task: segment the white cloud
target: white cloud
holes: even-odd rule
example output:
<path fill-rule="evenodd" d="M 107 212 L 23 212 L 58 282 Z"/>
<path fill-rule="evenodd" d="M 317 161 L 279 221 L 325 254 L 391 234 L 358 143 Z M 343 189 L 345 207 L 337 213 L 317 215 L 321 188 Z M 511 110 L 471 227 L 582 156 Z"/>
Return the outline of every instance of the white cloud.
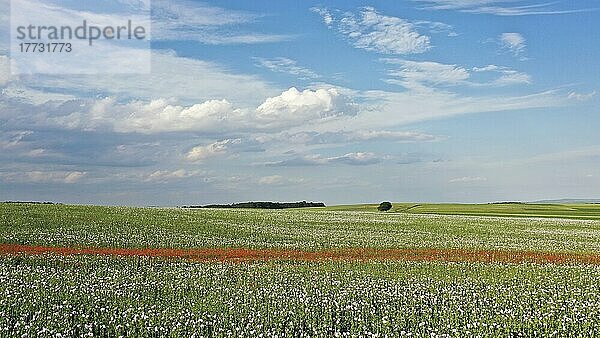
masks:
<path fill-rule="evenodd" d="M 400 125 L 464 114 L 518 110 L 564 106 L 568 101 L 567 96 L 556 90 L 552 90 L 521 96 L 499 95 L 477 96 L 464 96 L 449 92 L 432 89 L 428 91 L 416 91 L 412 90 L 404 92 L 370 91 L 362 93 L 365 102 L 372 102 L 370 106 L 366 103 L 361 109 L 362 113 L 354 119 L 353 123 L 367 129 L 373 129 L 384 128 L 391 125 Z"/>
<path fill-rule="evenodd" d="M 574 163 L 580 161 L 596 161 L 600 160 L 600 145 L 591 146 L 577 149 L 551 153 L 542 154 L 527 158 L 522 162 L 527 164 L 543 162 L 544 163 Z"/>
<path fill-rule="evenodd" d="M 492 82 L 492 84 L 502 86 L 506 85 L 519 84 L 530 84 L 532 81 L 530 75 L 525 73 L 519 72 L 512 70 L 505 70 L 500 77 Z"/>
<path fill-rule="evenodd" d="M 440 140 L 440 137 L 433 135 L 424 133 L 416 132 L 390 131 L 382 130 L 380 131 L 359 131 L 354 133 L 354 136 L 349 138 L 351 140 L 359 140 L 363 141 L 370 140 L 386 140 L 404 142 L 427 141 L 433 141 Z"/>
<path fill-rule="evenodd" d="M 243 32 L 244 25 L 254 23 L 260 19 L 261 15 L 209 5 L 204 3 L 185 0 L 176 2 L 165 0 L 155 0 L 151 1 L 152 9 L 152 32 L 154 40 L 176 40 L 197 41 L 202 43 L 219 45 L 226 44 L 246 44 L 269 43 L 290 40 L 291 36 L 275 34 L 268 34 L 252 32 Z"/>
<path fill-rule="evenodd" d="M 373 7 L 363 7 L 358 14 L 349 13 L 345 13 L 338 18 L 333 17 L 328 11 L 321 9 L 317 12 L 323 17 L 324 21 L 329 22 L 328 26 L 335 28 L 338 32 L 342 34 L 357 48 L 363 49 L 385 54 L 398 54 L 402 55 L 422 53 L 430 49 L 430 38 L 425 35 L 421 35 L 417 30 L 417 26 L 409 21 L 396 17 L 381 15 Z"/>
<path fill-rule="evenodd" d="M 311 7 L 310 10 L 315 13 L 319 14 L 322 18 L 324 23 L 329 27 L 331 26 L 334 20 L 334 19 L 331 13 L 325 8 L 315 7 Z"/>
<path fill-rule="evenodd" d="M 27 143 L 23 140 L 34 132 L 30 131 L 17 131 L 15 132 L 4 132 L 0 133 L 0 149 L 10 149 L 19 147 Z"/>
<path fill-rule="evenodd" d="M 64 182 L 67 183 L 76 183 L 82 179 L 86 174 L 85 172 L 80 172 L 76 171 L 78 172 L 71 172 L 66 175 L 64 179 Z"/>
<path fill-rule="evenodd" d="M 486 84 L 487 83 L 479 84 L 482 85 L 503 86 L 507 85 L 520 84 L 530 84 L 532 81 L 531 76 L 528 74 L 516 71 L 507 67 L 500 66 L 494 65 L 488 65 L 484 67 L 473 67 L 473 72 L 480 73 L 488 72 L 492 72 L 500 74 L 500 76 L 494 80 Z"/>
<path fill-rule="evenodd" d="M 358 111 L 358 106 L 350 101 L 347 97 L 334 88 L 299 91 L 293 87 L 278 96 L 269 98 L 256 109 L 256 118 L 259 123 L 266 125 L 300 125 L 307 122 L 346 116 L 355 116 Z"/>
<path fill-rule="evenodd" d="M 183 169 L 179 169 L 174 171 L 164 170 L 159 170 L 155 171 L 148 175 L 145 181 L 152 182 L 167 182 L 175 180 L 179 180 L 187 178 L 196 177 L 202 177 L 207 173 L 200 171 L 190 171 Z"/>
<path fill-rule="evenodd" d="M 414 22 L 415 25 L 419 27 L 423 26 L 429 28 L 429 32 L 436 34 L 445 33 L 448 37 L 454 37 L 460 35 L 454 31 L 454 27 L 451 25 L 445 23 L 433 21 L 421 20 L 423 21 L 418 21 Z"/>
<path fill-rule="evenodd" d="M 526 40 L 521 34 L 512 32 L 513 33 L 503 33 L 499 36 L 499 40 L 502 47 L 503 48 L 511 52 L 514 56 L 519 57 L 524 60 L 523 54 L 525 53 L 526 45 Z"/>
<path fill-rule="evenodd" d="M 149 10 L 131 11 L 122 10 L 118 12 L 100 12 L 83 8 L 76 1 L 69 4 L 62 2 L 31 0 L 21 0 L 11 2 L 11 30 L 19 26 L 35 25 L 60 27 L 65 25 L 73 27 L 80 26 L 83 21 L 102 27 L 114 27 L 119 26 L 130 21 L 145 28 L 145 35 L 148 39 L 137 40 L 118 44 L 106 39 L 99 39 L 94 42 L 94 48 L 88 48 L 88 42 L 80 39 L 68 39 L 75 53 L 30 53 L 26 56 L 13 50 L 12 56 L 14 69 L 24 76 L 34 74 L 58 74 L 62 75 L 83 74 L 113 74 L 150 73 L 150 14 Z M 106 2 L 107 7 L 121 5 L 115 0 Z M 12 44 L 14 48 L 19 44 L 19 40 L 13 36 Z"/>
<path fill-rule="evenodd" d="M 482 86 L 503 86 L 519 84 L 527 84 L 531 83 L 531 77 L 527 74 L 510 69 L 510 68 L 491 65 L 479 68 L 475 67 L 470 70 L 457 65 L 425 61 L 424 62 L 410 61 L 399 59 L 382 59 L 382 61 L 397 67 L 388 71 L 389 78 L 384 81 L 388 83 L 400 85 L 410 90 L 431 91 L 430 87 L 441 86 L 459 85 Z M 477 73 L 491 72 L 499 74 L 497 78 L 484 82 L 472 80 L 472 72 Z"/>
<path fill-rule="evenodd" d="M 122 104 L 118 103 L 115 98 L 103 98 L 105 99 L 67 101 L 60 104 L 51 105 L 54 109 L 44 109 L 45 103 L 36 107 L 41 111 L 35 119 L 43 125 L 64 129 L 95 131 L 99 130 L 121 132 L 155 133 L 160 132 L 189 130 L 194 127 L 209 126 L 230 110 L 231 105 L 225 101 L 209 101 L 189 107 L 185 107 L 174 105 L 163 99 L 154 100 L 149 102 L 135 101 Z"/>
<path fill-rule="evenodd" d="M 273 95 L 282 90 L 253 75 L 247 75 L 234 72 L 219 64 L 191 58 L 178 57 L 174 52 L 154 49 L 151 53 L 151 74 L 106 74 L 82 76 L 66 76 L 74 69 L 80 70 L 93 68 L 90 72 L 103 72 L 107 69 L 117 69 L 121 72 L 142 72 L 149 69 L 148 65 L 140 60 L 150 59 L 148 50 L 115 46 L 107 53 L 103 53 L 96 48 L 86 57 L 71 57 L 68 62 L 59 62 L 41 70 L 55 74 L 51 76 L 38 75 L 29 77 L 23 76 L 21 80 L 22 85 L 42 91 L 53 92 L 75 92 L 83 96 L 114 96 L 120 99 L 138 99 L 153 100 L 157 98 L 176 98 L 181 102 L 188 104 L 226 97 L 235 104 L 258 104 L 261 99 Z M 209 6 L 196 2 L 172 2 L 162 0 L 153 5 L 154 13 L 166 21 L 201 31 L 206 31 L 202 25 L 217 26 L 250 22 L 259 16 Z M 61 22 L 70 22 L 72 14 L 80 18 L 89 15 L 104 21 L 121 23 L 129 17 L 124 16 L 77 12 L 69 11 L 53 4 L 53 16 L 57 16 Z M 237 36 L 219 34 L 211 39 L 227 40 L 226 43 L 243 43 L 264 42 L 271 39 L 267 34 L 241 34 Z M 24 12 L 30 15 L 42 16 L 45 12 L 38 8 L 45 8 L 41 1 L 32 1 L 28 0 L 20 5 L 29 4 L 34 13 Z M 153 32 L 160 36 L 160 20 L 153 20 Z M 47 56 L 41 55 L 39 65 L 47 64 Z M 0 74 L 0 86 L 3 81 L 4 76 Z M 239 27 L 235 26 L 234 30 L 239 32 Z M 174 20 L 182 16 L 183 20 Z M 42 17 L 38 21 L 43 22 Z"/>
<path fill-rule="evenodd" d="M 487 178 L 478 176 L 475 177 L 471 176 L 468 176 L 464 177 L 456 178 L 449 180 L 449 183 L 466 183 L 479 182 L 483 182 L 487 181 Z"/>
<path fill-rule="evenodd" d="M 255 75 L 251 75 L 235 72 L 220 64 L 187 57 L 180 57 L 174 51 L 153 50 L 151 60 L 152 73 L 148 74 L 102 74 L 73 76 L 55 73 L 51 75 L 21 76 L 18 82 L 14 80 L 2 91 L 6 95 L 12 94 L 18 96 L 23 92 L 33 93 L 33 96 L 48 100 L 55 98 L 50 96 L 65 96 L 73 94 L 84 97 L 103 96 L 112 96 L 121 100 L 154 100 L 158 98 L 174 98 L 186 105 L 209 100 L 225 98 L 237 105 L 257 105 L 266 97 L 276 95 L 283 90 Z M 123 49 L 123 55 L 127 55 L 121 66 L 126 68 L 126 64 L 136 62 L 132 55 L 137 55 L 135 50 L 127 50 Z M 105 63 L 110 63 L 116 56 L 109 58 L 98 55 Z M 0 78 L 4 79 L 10 73 L 1 71 Z M 85 60 L 81 60 L 79 67 L 85 67 Z M 0 64 L 4 64 L 4 57 L 0 57 Z M 63 63 L 62 67 L 69 67 Z"/>
<path fill-rule="evenodd" d="M 274 186 L 291 185 L 306 184 L 307 180 L 303 178 L 292 178 L 286 177 L 279 175 L 272 175 L 260 177 L 257 181 L 258 185 Z"/>
<path fill-rule="evenodd" d="M 523 1 L 515 0 L 414 0 L 412 1 L 424 3 L 422 9 L 441 10 L 458 10 L 462 12 L 478 14 L 489 14 L 501 16 L 547 15 L 577 13 L 582 12 L 594 11 L 596 9 L 570 9 L 566 10 L 554 7 L 559 2 L 548 2 L 539 4 L 527 5 Z"/>
<path fill-rule="evenodd" d="M 368 138 L 368 135 L 360 135 L 361 130 L 381 131 L 393 126 L 462 114 L 504 111 L 522 109 L 554 107 L 564 105 L 570 101 L 562 91 L 553 90 L 520 96 L 503 95 L 477 96 L 465 96 L 425 86 L 426 90 L 412 90 L 401 92 L 375 91 L 348 91 L 342 88 L 324 88 L 300 91 L 292 87 L 280 95 L 266 99 L 256 108 L 237 108 L 227 100 L 211 100 L 189 106 L 182 106 L 163 99 L 148 101 L 117 102 L 114 98 L 51 102 L 39 105 L 26 104 L 0 96 L 0 119 L 5 120 L 5 127 L 15 130 L 44 128 L 150 134 L 172 132 L 194 132 L 207 133 L 223 139 L 232 137 L 233 133 L 251 133 L 258 134 L 288 131 L 292 134 L 304 131 L 312 131 L 320 133 L 331 139 L 344 138 L 350 141 Z M 354 135 L 333 135 L 343 130 Z M 390 138 L 403 136 L 389 134 Z M 353 102 L 361 102 L 360 107 Z"/>
<path fill-rule="evenodd" d="M 16 183 L 46 183 L 69 184 L 73 184 L 81 181 L 87 174 L 87 172 L 77 171 L 25 171 L 23 172 L 4 172 L 0 173 L 0 179 L 5 182 Z"/>
<path fill-rule="evenodd" d="M 197 146 L 193 148 L 186 154 L 185 158 L 189 161 L 195 162 L 205 160 L 205 159 L 225 154 L 233 146 L 242 144 L 242 139 L 225 139 L 227 140 L 218 141 L 205 146 Z"/>
<path fill-rule="evenodd" d="M 173 53 L 168 52 L 152 51 L 152 74 L 134 74 L 122 75 L 118 74 L 89 76 L 36 76 L 21 80 L 23 85 L 40 89 L 44 89 L 48 92 L 75 92 L 96 95 L 100 93 L 118 98 L 122 100 L 155 100 L 159 98 L 174 98 L 185 104 L 192 104 L 205 101 L 224 98 L 236 105 L 258 105 L 263 98 L 274 95 L 282 91 L 256 76 L 235 73 L 218 64 L 191 58 L 180 57 Z"/>
<path fill-rule="evenodd" d="M 6 86 L 9 82 L 11 79 L 10 59 L 6 56 L 2 55 L 0 55 L 0 87 Z"/>
<path fill-rule="evenodd" d="M 279 175 L 273 175 L 271 176 L 267 176 L 261 177 L 258 181 L 259 184 L 264 185 L 279 185 L 285 182 L 285 178 Z"/>
<path fill-rule="evenodd" d="M 281 133 L 277 135 L 271 135 L 259 137 L 258 140 L 262 142 L 270 142 L 274 141 L 292 144 L 317 145 L 343 144 L 356 142 L 375 141 L 408 142 L 429 142 L 441 140 L 444 137 L 441 137 L 425 133 L 409 131 L 392 131 L 382 130 L 374 131 L 357 130 L 355 131 L 342 131 L 320 132 L 309 131 L 293 133 Z"/>
<path fill-rule="evenodd" d="M 475 72 L 480 72 L 493 71 L 497 71 L 501 69 L 502 68 L 496 65 L 491 64 L 483 67 L 473 67 L 472 71 L 473 70 Z"/>
<path fill-rule="evenodd" d="M 399 66 L 400 68 L 388 71 L 388 75 L 394 78 L 386 81 L 392 83 L 397 83 L 409 88 L 417 89 L 424 83 L 435 85 L 454 85 L 462 83 L 469 79 L 470 75 L 467 70 L 456 65 L 443 64 L 435 62 L 420 62 L 397 59 L 384 59 L 383 61 L 387 63 Z"/>
<path fill-rule="evenodd" d="M 254 33 L 249 33 L 247 34 L 216 35 L 199 38 L 202 42 L 209 44 L 218 45 L 241 44 L 254 44 L 273 43 L 292 40 L 295 38 L 293 36 L 285 35 L 266 34 Z M 184 39 L 184 37 L 180 35 L 180 39 Z"/>
<path fill-rule="evenodd" d="M 327 162 L 332 163 L 340 163 L 352 165 L 369 165 L 378 163 L 382 161 L 382 159 L 373 153 L 367 152 L 357 152 L 353 153 L 349 153 L 341 156 L 335 157 L 331 157 L 327 159 Z"/>
<path fill-rule="evenodd" d="M 568 98 L 571 99 L 579 101 L 586 101 L 592 98 L 596 95 L 596 91 L 593 91 L 589 93 L 583 94 L 585 93 L 578 93 L 574 91 L 573 91 L 569 93 Z"/>
<path fill-rule="evenodd" d="M 274 72 L 286 73 L 288 74 L 297 76 L 302 79 L 310 79 L 319 78 L 319 75 L 307 68 L 299 66 L 296 60 L 291 59 L 283 57 L 279 57 L 271 59 L 261 58 L 252 58 L 257 62 L 256 65 L 270 70 Z"/>
<path fill-rule="evenodd" d="M 413 1 L 425 3 L 423 8 L 430 9 L 459 9 L 487 5 L 500 2 L 506 2 L 506 0 L 413 0 Z"/>
<path fill-rule="evenodd" d="M 186 0 L 176 2 L 165 0 L 152 0 L 151 4 L 153 11 L 153 20 L 160 21 L 159 24 L 166 26 L 170 29 L 175 29 L 181 26 L 214 26 L 235 25 L 253 22 L 258 18 L 258 16 L 247 12 L 231 10 L 209 5 L 205 3 L 188 1 Z"/>
<path fill-rule="evenodd" d="M 26 156 L 31 157 L 43 157 L 48 155 L 48 150 L 43 148 L 37 148 L 27 152 Z"/>
<path fill-rule="evenodd" d="M 293 87 L 277 96 L 268 98 L 256 108 L 236 108 L 227 100 L 211 100 L 189 106 L 178 105 L 164 99 L 158 99 L 150 101 L 135 101 L 120 103 L 112 97 L 95 100 L 75 100 L 51 102 L 39 105 L 28 105 L 21 107 L 26 113 L 18 119 L 12 119 L 11 125 L 15 128 L 19 121 L 27 120 L 24 124 L 35 124 L 39 127 L 51 127 L 65 129 L 93 131 L 112 131 L 122 133 L 141 133 L 145 134 L 188 131 L 212 133 L 220 133 L 277 129 L 283 130 L 294 127 L 307 125 L 319 121 L 330 121 L 334 119 L 355 116 L 359 108 L 347 97 L 334 88 L 299 91 Z M 12 109 L 8 109 L 0 114 L 8 119 L 17 112 Z"/>
<path fill-rule="evenodd" d="M 228 121 L 237 126 L 243 117 L 243 113 L 235 108 L 226 100 L 212 100 L 186 107 L 170 104 L 165 100 L 155 100 L 148 103 L 138 102 L 133 102 L 123 106 L 116 106 L 112 103 L 106 108 L 102 101 L 94 105 L 89 114 L 93 116 L 99 114 L 104 116 L 112 114 L 111 109 L 118 108 L 124 113 L 113 121 L 113 130 L 117 132 L 135 132 L 148 133 L 182 131 L 208 131 L 214 128 L 225 127 Z"/>
<path fill-rule="evenodd" d="M 388 159 L 392 157 L 381 157 L 369 152 L 352 152 L 340 156 L 326 157 L 319 155 L 308 155 L 296 157 L 290 159 L 274 162 L 263 163 L 267 166 L 276 167 L 314 166 L 332 164 L 341 164 L 357 166 L 371 165 L 376 164 Z"/>

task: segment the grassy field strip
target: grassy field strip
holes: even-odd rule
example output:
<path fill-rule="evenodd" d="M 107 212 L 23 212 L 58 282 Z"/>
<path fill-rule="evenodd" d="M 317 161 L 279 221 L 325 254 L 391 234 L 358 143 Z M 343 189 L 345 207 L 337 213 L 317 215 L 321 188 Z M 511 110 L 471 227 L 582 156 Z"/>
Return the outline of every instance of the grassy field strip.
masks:
<path fill-rule="evenodd" d="M 435 204 L 427 203 L 423 204 L 405 203 L 393 203 L 393 207 L 390 212 L 395 213 L 429 214 L 454 215 L 492 216 L 509 217 L 563 218 L 568 219 L 583 219 L 600 220 L 600 204 L 545 204 L 523 203 L 485 204 Z M 362 204 L 358 205 L 351 205 L 331 206 L 322 209 L 332 211 L 360 211 L 377 212 L 377 204 Z"/>
<path fill-rule="evenodd" d="M 0 243 L 40 246 L 70 247 L 149 248 L 218 248 L 222 247 L 314 251 L 345 248 L 406 249 L 422 248 L 433 249 L 524 251 L 594 254 L 600 252 L 600 221 L 564 219 L 412 214 L 314 210 L 214 210 L 208 209 L 194 210 L 53 205 L 0 204 Z"/>

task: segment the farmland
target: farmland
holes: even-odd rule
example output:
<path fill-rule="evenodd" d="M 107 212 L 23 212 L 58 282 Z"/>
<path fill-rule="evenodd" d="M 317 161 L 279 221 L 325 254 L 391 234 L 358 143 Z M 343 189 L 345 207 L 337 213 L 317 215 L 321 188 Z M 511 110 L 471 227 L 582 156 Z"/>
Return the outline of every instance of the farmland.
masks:
<path fill-rule="evenodd" d="M 466 215 L 479 216 L 522 217 L 553 218 L 580 219 L 593 219 L 600 220 L 600 204 L 558 204 L 536 203 L 504 203 L 482 204 L 452 204 L 414 203 L 394 203 L 391 212 L 418 214 Z M 337 211 L 369 211 L 373 212 L 377 210 L 377 204 L 364 204 L 360 205 L 349 205 L 333 206 L 325 208 L 326 210 Z"/>
<path fill-rule="evenodd" d="M 596 336 L 600 334 L 600 266 L 595 259 L 600 251 L 600 221 L 594 219 L 593 210 L 570 211 L 570 219 L 542 217 L 493 217 L 483 214 L 459 215 L 455 207 L 453 215 L 401 212 L 377 213 L 364 206 L 294 210 L 198 210 L 51 205 L 0 204 L 0 248 L 57 248 L 43 252 L 5 251 L 0 258 L 0 336 L 218 336 L 277 337 L 294 336 L 411 337 Z M 189 253 L 200 251 L 242 253 L 214 259 L 198 259 Z M 249 252 L 302 253 L 298 257 L 285 255 L 240 259 Z M 539 260 L 535 257 L 586 257 L 590 260 Z M 188 254 L 159 256 L 158 252 L 183 252 Z M 555 207 L 546 214 L 568 212 Z M 135 255 L 118 254 L 125 250 L 137 250 Z M 414 256 L 391 255 L 409 252 Z"/>

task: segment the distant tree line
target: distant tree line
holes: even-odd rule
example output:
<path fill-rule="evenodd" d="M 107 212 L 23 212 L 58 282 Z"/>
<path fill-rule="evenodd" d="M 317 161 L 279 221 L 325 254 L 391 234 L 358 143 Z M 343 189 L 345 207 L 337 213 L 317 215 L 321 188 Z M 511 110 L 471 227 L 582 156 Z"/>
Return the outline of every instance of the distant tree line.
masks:
<path fill-rule="evenodd" d="M 215 204 L 200 206 L 183 206 L 183 208 L 244 208 L 267 209 L 279 209 L 298 208 L 321 207 L 325 207 L 326 205 L 320 202 L 309 202 L 303 201 L 301 202 L 286 202 L 282 203 L 278 202 L 250 202 L 227 204 Z"/>
<path fill-rule="evenodd" d="M 526 204 L 526 203 L 519 201 L 503 201 L 499 202 L 493 202 L 487 203 L 490 205 L 507 204 Z"/>

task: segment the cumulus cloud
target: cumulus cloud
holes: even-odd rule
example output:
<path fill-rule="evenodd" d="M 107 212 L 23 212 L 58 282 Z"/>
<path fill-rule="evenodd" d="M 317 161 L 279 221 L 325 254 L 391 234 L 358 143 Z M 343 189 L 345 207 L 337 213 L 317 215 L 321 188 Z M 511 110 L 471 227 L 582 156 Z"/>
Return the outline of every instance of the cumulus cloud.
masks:
<path fill-rule="evenodd" d="M 153 100 L 149 102 L 137 101 L 118 103 L 114 97 L 90 101 L 68 101 L 55 107 L 45 116 L 38 117 L 39 121 L 44 119 L 47 124 L 64 129 L 77 129 L 90 131 L 105 130 L 123 133 L 133 132 L 149 134 L 153 133 L 196 130 L 204 131 L 219 127 L 229 120 L 235 121 L 239 120 L 242 113 L 237 110 L 226 100 L 212 100 L 186 107 L 178 105 L 174 105 L 163 99 Z"/>
<path fill-rule="evenodd" d="M 503 49 L 507 50 L 513 54 L 514 56 L 519 57 L 523 60 L 527 59 L 522 55 L 525 53 L 526 45 L 526 40 L 520 33 L 516 33 L 503 33 L 499 36 L 499 40 L 501 45 Z"/>
<path fill-rule="evenodd" d="M 357 13 L 344 13 L 338 17 L 334 17 L 329 10 L 322 8 L 312 10 L 321 16 L 327 25 L 346 37 L 355 47 L 384 54 L 399 54 L 401 55 L 423 53 L 431 48 L 429 37 L 419 33 L 416 25 L 406 20 L 397 17 L 387 16 L 378 13 L 376 9 L 371 7 L 364 7 Z"/>
<path fill-rule="evenodd" d="M 274 72 L 284 73 L 296 76 L 301 79 L 312 79 L 319 78 L 319 75 L 307 68 L 299 66 L 296 60 L 288 59 L 290 58 L 280 57 L 270 59 L 255 57 L 257 58 L 253 58 L 256 62 L 256 66 L 268 69 Z"/>
<path fill-rule="evenodd" d="M 256 109 L 256 117 L 258 121 L 266 125 L 299 125 L 310 121 L 326 119 L 345 116 L 355 116 L 358 112 L 358 106 L 350 101 L 349 98 L 342 94 L 335 88 L 299 91 L 293 87 L 278 96 L 269 98 Z"/>
<path fill-rule="evenodd" d="M 243 119 L 243 113 L 239 110 L 234 108 L 231 103 L 226 100 L 212 100 L 186 107 L 168 104 L 166 100 L 153 100 L 149 103 L 137 102 L 133 102 L 124 106 L 119 107 L 122 111 L 127 112 L 121 119 L 115 120 L 113 126 L 115 131 L 120 132 L 136 132 L 149 133 L 194 130 L 204 131 L 223 126 L 224 122 L 236 123 Z M 109 115 L 111 111 L 105 111 L 105 106 L 101 103 L 92 107 L 91 115 L 98 113 L 105 115 Z"/>
<path fill-rule="evenodd" d="M 285 129 L 312 123 L 318 121 L 327 121 L 337 118 L 355 116 L 358 112 L 358 105 L 354 104 L 351 99 L 334 88 L 299 91 L 293 87 L 278 96 L 267 98 L 258 108 L 236 108 L 227 100 L 210 100 L 189 106 L 175 104 L 168 100 L 160 99 L 149 101 L 135 101 L 120 103 L 113 97 L 94 100 L 70 100 L 63 102 L 49 102 L 39 105 L 26 105 L 8 100 L 12 104 L 19 105 L 24 112 L 23 116 L 17 116 L 17 110 L 0 112 L 0 118 L 7 117 L 14 129 L 22 121 L 23 125 L 38 124 L 38 127 L 50 127 L 75 130 L 94 131 L 112 131 L 120 133 L 139 133 L 146 134 L 189 131 L 211 133 L 225 133 L 233 131 L 256 131 L 274 129 Z"/>
<path fill-rule="evenodd" d="M 185 156 L 187 160 L 195 162 L 204 160 L 208 158 L 224 154 L 226 154 L 229 149 L 234 146 L 242 144 L 242 139 L 227 139 L 225 140 L 219 141 L 203 146 L 197 146 L 191 149 Z"/>

